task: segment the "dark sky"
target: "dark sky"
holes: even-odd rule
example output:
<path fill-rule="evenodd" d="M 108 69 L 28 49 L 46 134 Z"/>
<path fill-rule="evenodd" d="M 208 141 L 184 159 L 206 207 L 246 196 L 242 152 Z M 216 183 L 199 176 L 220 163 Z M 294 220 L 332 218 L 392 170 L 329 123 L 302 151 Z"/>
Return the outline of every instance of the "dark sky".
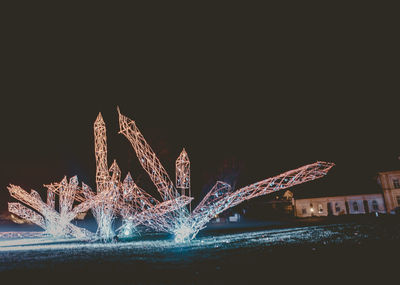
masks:
<path fill-rule="evenodd" d="M 288 4 L 282 7 L 228 6 L 159 6 L 153 3 L 151 7 L 44 7 L 32 6 L 4 7 L 1 71 L 1 100 L 0 209 L 5 209 L 9 198 L 6 186 L 11 183 L 43 191 L 42 184 L 60 180 L 65 175 L 76 175 L 94 188 L 95 165 L 93 143 L 93 124 L 98 112 L 102 112 L 107 125 L 110 164 L 116 157 L 124 176 L 129 170 L 144 188 L 151 188 L 147 177 L 140 168 L 130 144 L 118 131 L 117 104 L 125 115 L 135 120 L 145 137 L 159 155 L 170 176 L 174 178 L 174 161 L 184 146 L 192 162 L 192 191 L 196 197 L 216 179 L 238 172 L 237 187 L 319 160 L 333 161 L 337 165 L 330 175 L 314 185 L 319 191 L 351 193 L 375 188 L 374 177 L 378 171 L 400 169 L 399 105 L 394 99 L 399 96 L 399 55 L 397 20 L 390 7 L 361 6 L 353 7 L 292 6 Z"/>

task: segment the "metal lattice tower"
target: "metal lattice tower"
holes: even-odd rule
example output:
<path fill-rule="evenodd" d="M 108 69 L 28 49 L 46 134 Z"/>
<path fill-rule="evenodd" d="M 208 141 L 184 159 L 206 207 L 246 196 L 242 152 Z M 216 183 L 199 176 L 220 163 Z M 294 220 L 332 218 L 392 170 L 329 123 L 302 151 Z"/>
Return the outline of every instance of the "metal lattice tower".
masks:
<path fill-rule="evenodd" d="M 120 132 L 129 140 L 132 146 L 136 153 L 140 163 L 143 168 L 148 174 L 153 183 L 164 201 L 168 200 L 173 199 L 179 196 L 169 176 L 162 165 L 158 158 L 137 127 L 134 121 L 121 114 L 118 107 Z"/>
<path fill-rule="evenodd" d="M 106 127 L 101 113 L 99 113 L 94 123 L 94 144 L 95 148 L 96 168 L 96 178 L 97 192 L 101 192 L 108 189 L 108 183 L 110 178 L 109 175 L 107 159 L 107 146 Z"/>
<path fill-rule="evenodd" d="M 113 198 L 98 205 L 93 209 L 94 215 L 98 224 L 98 235 L 104 240 L 108 240 L 113 238 L 114 234 L 112 227 L 112 224 L 115 217 L 112 201 L 114 196 L 118 193 L 115 188 L 117 183 L 115 180 L 118 173 L 114 173 L 112 178 L 109 173 L 109 171 L 116 171 L 115 167 L 108 168 L 107 155 L 107 146 L 106 127 L 101 113 L 99 113 L 94 123 L 94 140 L 96 164 L 96 177 L 97 193 L 101 193 L 106 191 L 110 192 L 109 195 Z M 115 160 L 113 165 L 116 164 Z"/>
<path fill-rule="evenodd" d="M 190 161 L 186 151 L 183 149 L 176 161 L 176 184 L 175 182 L 176 188 L 181 189 L 181 195 L 187 195 L 191 198 L 190 177 Z M 189 204 L 189 212 L 191 212 L 191 204 Z"/>

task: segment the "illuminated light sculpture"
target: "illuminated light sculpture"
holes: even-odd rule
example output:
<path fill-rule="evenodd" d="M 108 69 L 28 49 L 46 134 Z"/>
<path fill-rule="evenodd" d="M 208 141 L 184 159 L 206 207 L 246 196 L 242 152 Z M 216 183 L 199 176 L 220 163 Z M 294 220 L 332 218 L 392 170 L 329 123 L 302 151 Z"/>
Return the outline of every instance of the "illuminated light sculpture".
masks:
<path fill-rule="evenodd" d="M 139 224 L 156 231 L 169 231 L 172 226 L 171 220 L 167 214 L 184 207 L 191 202 L 192 198 L 183 196 L 163 202 L 159 202 L 159 201 L 136 185 L 129 172 L 122 185 L 122 191 L 123 189 L 122 198 L 123 202 L 120 206 L 120 214 L 122 217 L 122 226 L 118 229 L 122 236 L 129 236 L 133 233 L 138 233 L 136 228 Z"/>
<path fill-rule="evenodd" d="M 96 177 L 97 193 L 108 190 L 110 177 L 109 174 L 109 169 L 107 161 L 107 146 L 106 127 L 101 113 L 99 113 L 94 123 L 94 144 L 95 148 L 96 168 Z"/>
<path fill-rule="evenodd" d="M 260 196 L 265 195 L 287 188 L 310 181 L 324 177 L 327 173 L 334 165 L 333 163 L 319 161 L 281 174 L 255 183 L 237 190 L 233 190 L 230 185 L 220 181 L 219 180 L 194 210 L 191 215 L 186 224 L 176 231 L 176 241 L 180 242 L 186 240 L 194 238 L 200 230 L 204 228 L 209 221 L 217 215 L 228 209 L 237 205 L 244 201 Z"/>
<path fill-rule="evenodd" d="M 120 179 L 121 173 L 115 160 L 109 169 L 108 167 L 107 156 L 107 146 L 106 127 L 101 113 L 99 113 L 94 123 L 94 142 L 96 165 L 96 185 L 97 194 L 96 196 L 86 184 L 82 184 L 82 189 L 78 191 L 77 184 L 74 186 L 75 191 L 69 188 L 65 191 L 60 192 L 60 189 L 64 189 L 64 185 L 65 181 L 57 184 L 50 185 L 46 185 L 50 191 L 60 195 L 60 206 L 65 205 L 60 210 L 61 214 L 70 209 L 74 199 L 80 202 L 88 201 L 84 205 L 90 207 L 98 225 L 97 234 L 102 240 L 111 240 L 115 235 L 112 228 L 113 222 L 115 218 L 116 206 L 118 200 L 120 185 Z M 51 197 L 48 197 L 49 201 L 51 201 Z M 112 171 L 112 176 L 109 175 Z"/>
<path fill-rule="evenodd" d="M 132 216 L 127 218 L 132 222 L 132 225 L 136 227 L 141 224 L 143 224 L 157 231 L 170 232 L 176 225 L 176 221 L 166 216 L 169 213 L 183 208 L 192 201 L 193 197 L 181 196 L 180 197 L 170 200 L 162 202 L 153 207 L 151 207 L 144 211 Z"/>
<path fill-rule="evenodd" d="M 74 219 L 75 219 L 78 214 L 85 212 L 95 205 L 94 201 L 89 201 L 85 199 L 78 198 L 78 194 L 80 191 L 78 184 L 77 176 L 71 177 L 68 184 L 66 176 L 60 182 L 56 183 L 52 183 L 48 185 L 44 185 L 47 189 L 47 205 L 53 209 L 55 204 L 55 195 L 58 194 L 59 196 L 59 211 L 62 223 L 68 223 Z M 73 208 L 74 200 L 82 202 Z M 51 199 L 48 197 L 53 197 Z"/>
<path fill-rule="evenodd" d="M 174 211 L 163 217 L 167 221 L 162 225 L 163 230 L 171 233 L 175 232 L 178 227 L 179 229 L 189 216 L 189 214 L 186 207 L 182 207 L 180 203 L 173 205 L 177 203 L 179 198 L 185 197 L 184 200 L 187 200 L 188 197 L 184 196 L 180 196 L 169 176 L 156 155 L 136 125 L 134 121 L 123 115 L 122 115 L 118 107 L 120 132 L 129 140 L 132 146 L 135 151 L 141 165 L 148 174 L 160 195 L 165 202 L 169 201 L 168 205 L 176 209 L 182 208 L 178 211 Z"/>
<path fill-rule="evenodd" d="M 101 208 L 96 210 L 100 213 L 98 221 L 98 228 L 97 232 L 101 239 L 106 240 L 111 240 L 115 236 L 112 225 L 115 218 L 116 211 L 119 200 L 120 191 L 119 189 L 121 173 L 119 168 L 115 160 L 114 161 L 109 170 L 112 175 L 108 183 L 108 189 L 104 189 L 104 191 L 97 194 L 100 195 L 104 192 L 105 197 L 97 207 Z"/>
<path fill-rule="evenodd" d="M 118 171 L 111 166 L 110 170 L 108 169 L 107 154 L 107 146 L 106 127 L 101 113 L 99 113 L 94 123 L 94 140 L 96 164 L 96 179 L 97 193 L 100 193 L 110 191 L 109 195 L 111 199 L 106 200 L 93 208 L 93 213 L 98 225 L 97 234 L 104 240 L 110 240 L 115 236 L 112 227 L 113 221 L 115 217 L 114 212 L 114 208 L 112 201 L 117 198 L 118 192 L 115 188 L 117 183 L 115 180 L 117 173 L 114 176 L 114 181 L 110 176 L 109 171 Z M 108 203 L 112 203 L 109 206 Z"/>
<path fill-rule="evenodd" d="M 246 200 L 286 188 L 325 176 L 334 165 L 333 163 L 321 162 L 316 162 L 265 180 L 250 185 L 237 190 L 232 190 L 230 185 L 223 182 L 217 182 L 216 184 L 190 215 L 187 211 L 177 211 L 174 215 L 169 217 L 169 226 L 164 229 L 164 231 L 172 232 L 177 242 L 193 239 L 197 234 L 213 217 L 231 207 L 233 207 Z M 144 138 L 134 121 L 121 114 L 118 107 L 120 131 L 130 142 L 143 168 L 149 175 L 154 184 L 164 200 L 170 199 L 179 195 L 161 163 L 153 151 Z M 190 188 L 190 162 L 184 149 L 176 162 L 176 187 L 183 189 Z"/>
<path fill-rule="evenodd" d="M 56 194 L 60 196 L 61 196 L 61 192 L 66 188 L 65 186 L 67 182 L 67 178 L 65 177 L 60 181 L 62 182 L 57 182 L 49 184 L 42 185 L 48 189 L 47 194 L 47 204 L 54 209 L 55 207 L 55 200 Z M 78 202 L 83 202 L 87 200 L 87 199 L 83 194 L 83 192 L 77 184 L 74 188 L 75 188 L 75 192 L 73 195 L 74 200 Z M 81 185 L 84 185 L 83 181 Z M 62 195 L 65 196 L 65 194 Z M 63 200 L 65 199 L 64 197 Z"/>
<path fill-rule="evenodd" d="M 108 171 L 106 171 L 107 163 L 107 151 L 106 128 L 100 112 L 94 124 L 96 166 L 96 173 L 97 193 L 111 191 L 108 199 L 102 204 L 93 208 L 94 215 L 98 223 L 98 234 L 102 239 L 107 240 L 113 237 L 114 233 L 112 229 L 112 224 L 117 212 L 123 217 L 123 224 L 119 231 L 125 236 L 130 235 L 135 232 L 138 225 L 142 224 L 153 229 L 165 228 L 169 223 L 165 220 L 168 219 L 164 215 L 173 211 L 182 206 L 181 200 L 176 200 L 177 196 L 174 192 L 173 184 L 168 182 L 159 184 L 162 189 L 169 189 L 165 191 L 159 190 L 164 193 L 164 197 L 168 197 L 173 200 L 168 204 L 170 208 L 162 207 L 167 204 L 151 209 L 159 203 L 158 201 L 139 188 L 133 181 L 131 177 L 126 181 L 125 185 L 120 182 L 121 173 L 115 161 Z M 126 203 L 129 199 L 129 195 L 134 195 L 131 197 L 133 204 Z M 119 195 L 124 193 L 126 189 L 126 195 L 121 198 Z M 110 178 L 109 172 L 114 172 Z M 128 188 L 133 186 L 133 190 Z"/>
<path fill-rule="evenodd" d="M 34 211 L 17 202 L 11 202 L 9 203 L 8 204 L 8 208 L 9 212 L 14 214 L 27 221 L 31 223 L 35 224 L 44 229 L 46 229 L 46 224 L 44 219 L 41 215 Z"/>
<path fill-rule="evenodd" d="M 47 233 L 55 237 L 66 236 L 72 236 L 81 239 L 87 240 L 93 238 L 93 234 L 85 229 L 75 226 L 69 222 L 77 215 L 70 214 L 70 212 L 65 211 L 63 215 L 60 214 L 53 209 L 51 202 L 50 205 L 43 202 L 38 192 L 32 189 L 30 194 L 20 187 L 11 184 L 7 187 L 12 197 L 22 202 L 38 212 L 37 213 L 30 209 L 19 203 L 9 203 L 9 211 L 12 213 L 30 221 L 45 229 Z M 68 188 L 70 186 L 67 182 L 64 189 Z M 87 208 L 79 208 L 84 211 L 89 209 Z M 71 187 L 75 187 L 74 181 Z M 79 211 L 75 211 L 74 213 L 79 213 Z"/>
<path fill-rule="evenodd" d="M 74 197 L 77 201 L 82 202 L 81 205 L 90 206 L 98 225 L 97 236 L 103 240 L 111 240 L 115 235 L 112 226 L 115 218 L 118 213 L 122 216 L 122 226 L 117 231 L 124 236 L 129 236 L 136 232 L 136 227 L 141 224 L 154 230 L 164 229 L 170 224 L 166 219 L 165 215 L 186 205 L 192 200 L 185 198 L 173 199 L 167 203 L 161 203 L 136 185 L 129 173 L 122 184 L 120 180 L 121 176 L 121 172 L 115 160 L 109 169 L 107 169 L 107 150 L 106 127 L 100 112 L 94 123 L 96 167 L 96 173 L 97 195 L 92 191 L 88 185 L 82 183 L 82 188 L 77 187 L 73 197 L 71 194 L 70 198 Z M 52 192 L 60 194 L 60 189 L 63 189 L 63 183 L 56 183 L 51 185 L 47 185 Z"/>
<path fill-rule="evenodd" d="M 55 192 L 48 189 L 47 194 L 47 204 L 50 208 L 55 209 Z"/>
<path fill-rule="evenodd" d="M 96 195 L 92 191 L 89 186 L 82 182 L 82 188 L 78 187 L 76 175 L 75 177 L 71 178 L 70 181 L 75 181 L 72 183 L 70 182 L 74 190 L 75 194 L 69 196 L 69 199 L 61 199 L 62 196 L 67 196 L 62 194 L 68 187 L 67 180 L 65 176 L 62 181 L 57 183 L 53 183 L 48 185 L 44 185 L 48 190 L 48 195 L 49 197 L 49 192 L 53 192 L 54 195 L 57 194 L 60 196 L 60 215 L 64 221 L 68 222 L 72 220 L 80 213 L 86 212 L 91 209 L 98 209 L 98 206 L 106 202 L 112 204 L 115 199 L 110 193 L 114 193 L 109 191 L 104 191 Z M 72 198 L 81 203 L 76 206 L 72 209 L 72 207 L 66 210 L 65 209 L 71 202 Z"/>
<path fill-rule="evenodd" d="M 190 183 L 190 161 L 186 151 L 183 149 L 176 161 L 176 184 L 175 182 L 176 188 L 181 189 L 181 195 L 185 195 L 187 194 L 190 198 L 191 196 Z M 189 204 L 189 212 L 191 212 L 191 204 Z"/>
<path fill-rule="evenodd" d="M 66 223 L 71 221 L 74 217 L 70 219 L 68 214 L 71 212 L 73 205 L 74 201 L 74 197 L 78 186 L 78 181 L 77 176 L 75 176 L 70 179 L 69 183 L 67 183 L 67 179 L 65 178 L 61 181 L 62 189 L 60 190 L 59 201 L 59 211 L 62 223 Z"/>
<path fill-rule="evenodd" d="M 121 114 L 118 107 L 120 132 L 129 140 L 132 146 L 136 153 L 140 163 L 143 168 L 148 174 L 154 185 L 164 201 L 173 199 L 179 196 L 179 195 L 168 175 L 158 158 L 137 127 L 134 121 Z"/>
<path fill-rule="evenodd" d="M 94 123 L 94 140 L 96 163 L 96 194 L 91 190 L 89 186 L 83 183 L 80 189 L 76 175 L 68 181 L 65 176 L 61 182 L 47 185 L 47 200 L 45 204 L 38 193 L 32 189 L 30 194 L 18 186 L 11 185 L 7 188 L 12 196 L 31 208 L 18 203 L 9 203 L 9 211 L 44 228 L 46 232 L 54 236 L 72 236 L 86 240 L 94 238 L 94 234 L 70 223 L 78 214 L 92 209 L 93 214 L 98 224 L 97 236 L 104 240 L 114 239 L 113 222 L 117 214 L 122 215 L 122 226 L 116 231 L 125 236 L 130 235 L 137 231 L 137 226 L 142 225 L 153 230 L 174 233 L 177 243 L 195 238 L 198 233 L 215 216 L 229 208 L 233 207 L 246 200 L 290 187 L 325 176 L 335 164 L 326 162 L 318 162 L 295 169 L 236 190 L 228 184 L 218 181 L 191 214 L 186 207 L 192 200 L 190 196 L 190 161 L 184 148 L 176 161 L 176 185 L 172 182 L 157 156 L 150 147 L 137 127 L 134 121 L 122 115 L 118 108 L 120 131 L 130 142 L 135 151 L 141 165 L 148 174 L 162 198 L 161 202 L 150 195 L 137 186 L 129 173 L 121 183 L 121 172 L 115 160 L 109 169 L 107 159 L 107 147 L 106 128 L 100 112 Z M 59 194 L 59 214 L 55 209 L 55 195 Z M 77 206 L 73 207 L 75 201 L 81 202 Z M 181 191 L 181 196 L 177 189 Z"/>
<path fill-rule="evenodd" d="M 154 206 L 159 203 L 159 202 L 136 185 L 130 174 L 129 171 L 122 184 L 122 201 L 128 206 L 121 208 L 120 214 L 122 217 L 122 225 L 119 231 L 122 233 L 122 236 L 130 236 L 133 234 L 138 232 L 133 222 L 130 218 L 136 214 L 149 208 Z"/>

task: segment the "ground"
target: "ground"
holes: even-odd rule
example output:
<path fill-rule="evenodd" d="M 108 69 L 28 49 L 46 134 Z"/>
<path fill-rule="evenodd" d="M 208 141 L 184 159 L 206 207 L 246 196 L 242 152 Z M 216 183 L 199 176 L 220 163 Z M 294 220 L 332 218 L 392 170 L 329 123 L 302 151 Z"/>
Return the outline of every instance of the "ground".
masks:
<path fill-rule="evenodd" d="M 0 277 L 7 280 L 13 280 L 14 284 L 24 283 L 31 284 L 191 284 L 254 284 L 278 282 L 281 284 L 305 281 L 311 284 L 345 284 L 351 281 L 358 283 L 392 284 L 388 278 L 398 276 L 398 253 L 400 249 L 400 220 L 396 217 L 381 217 L 331 224 L 307 225 L 287 228 L 205 231 L 190 243 L 176 244 L 172 237 L 160 235 L 150 235 L 137 239 L 108 244 L 98 243 L 86 243 L 64 240 L 53 241 L 47 238 L 0 239 Z"/>

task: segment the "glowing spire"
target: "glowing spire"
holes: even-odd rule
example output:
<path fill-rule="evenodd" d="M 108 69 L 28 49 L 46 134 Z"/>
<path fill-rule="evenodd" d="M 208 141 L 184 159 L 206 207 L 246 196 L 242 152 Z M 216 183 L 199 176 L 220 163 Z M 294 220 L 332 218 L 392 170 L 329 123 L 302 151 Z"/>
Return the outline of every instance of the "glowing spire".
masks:
<path fill-rule="evenodd" d="M 106 127 L 102 115 L 99 113 L 94 123 L 94 143 L 95 147 L 96 169 L 96 176 L 97 192 L 100 193 L 108 188 L 107 184 L 109 180 L 109 176 L 107 158 L 107 148 Z"/>
<path fill-rule="evenodd" d="M 110 168 L 109 167 L 109 172 L 112 173 L 111 178 L 111 180 L 116 181 L 120 181 L 121 175 L 121 171 L 116 161 L 117 160 L 114 160 Z"/>
<path fill-rule="evenodd" d="M 183 148 L 182 152 L 181 152 L 176 161 L 176 188 L 181 189 L 181 195 L 186 195 L 191 196 L 190 181 L 190 161 L 186 151 L 185 152 L 185 148 Z M 189 204 L 189 210 L 191 213 L 191 204 Z"/>

